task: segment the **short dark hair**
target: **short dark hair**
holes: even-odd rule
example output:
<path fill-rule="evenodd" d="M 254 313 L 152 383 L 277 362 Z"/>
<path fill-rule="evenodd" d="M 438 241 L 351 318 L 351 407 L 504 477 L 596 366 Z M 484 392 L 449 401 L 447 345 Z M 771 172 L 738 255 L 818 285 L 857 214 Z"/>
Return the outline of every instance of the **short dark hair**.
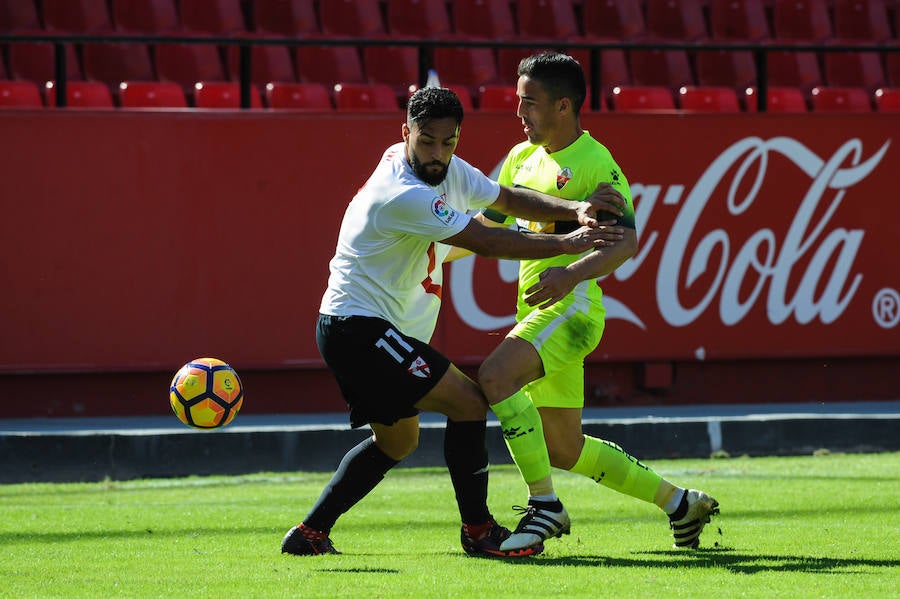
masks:
<path fill-rule="evenodd" d="M 427 122 L 434 119 L 455 118 L 458 127 L 463 120 L 464 112 L 458 96 L 451 90 L 445 88 L 431 87 L 425 87 L 416 91 L 409 99 L 407 107 L 407 122 L 421 127 Z"/>
<path fill-rule="evenodd" d="M 520 61 L 517 73 L 519 77 L 525 76 L 539 82 L 555 100 L 567 96 L 573 103 L 576 115 L 580 113 L 581 108 L 586 97 L 586 84 L 584 72 L 577 60 L 568 55 L 556 52 L 542 52 L 526 57 Z"/>

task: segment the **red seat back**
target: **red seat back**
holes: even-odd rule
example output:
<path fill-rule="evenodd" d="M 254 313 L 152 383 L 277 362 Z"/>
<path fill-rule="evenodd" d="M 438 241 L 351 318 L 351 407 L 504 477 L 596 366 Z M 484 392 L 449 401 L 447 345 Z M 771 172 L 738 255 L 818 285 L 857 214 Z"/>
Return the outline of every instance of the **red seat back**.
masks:
<path fill-rule="evenodd" d="M 151 108 L 155 107 L 186 108 L 187 104 L 185 96 L 180 85 L 173 82 L 155 82 L 122 82 L 118 90 L 120 105 L 124 108 Z"/>
<path fill-rule="evenodd" d="M 391 112 L 399 110 L 399 105 L 393 90 L 390 86 L 377 84 L 368 84 L 341 83 L 334 85 L 334 96 L 336 108 L 342 111 L 369 112 L 375 111 L 380 112 Z"/>

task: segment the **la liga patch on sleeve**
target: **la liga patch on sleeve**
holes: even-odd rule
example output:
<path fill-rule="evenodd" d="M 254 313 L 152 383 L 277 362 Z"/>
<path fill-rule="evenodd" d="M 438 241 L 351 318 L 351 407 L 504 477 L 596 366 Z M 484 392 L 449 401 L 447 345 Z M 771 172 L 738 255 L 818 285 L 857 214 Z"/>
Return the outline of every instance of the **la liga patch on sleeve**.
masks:
<path fill-rule="evenodd" d="M 442 199 L 441 197 L 435 197 L 432 202 L 432 212 L 436 217 L 440 221 L 446 225 L 452 225 L 459 217 L 459 213 Z"/>

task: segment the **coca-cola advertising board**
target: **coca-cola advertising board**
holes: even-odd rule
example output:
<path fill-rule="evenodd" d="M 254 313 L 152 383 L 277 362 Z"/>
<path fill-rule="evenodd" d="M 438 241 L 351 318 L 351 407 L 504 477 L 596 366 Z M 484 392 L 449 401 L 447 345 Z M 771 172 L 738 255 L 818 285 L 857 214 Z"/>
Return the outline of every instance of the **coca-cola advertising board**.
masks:
<path fill-rule="evenodd" d="M 848 116 L 832 119 L 821 116 L 752 118 L 743 116 L 657 118 L 625 115 L 613 120 L 603 116 L 585 119 L 585 125 L 608 146 L 630 180 L 640 244 L 637 254 L 602 282 L 607 318 L 605 337 L 592 360 L 695 360 L 785 356 L 888 355 L 900 354 L 900 234 L 898 197 L 891 180 L 899 165 L 895 136 L 900 133 L 900 120 Z M 454 355 L 485 346 L 484 335 L 507 330 L 513 322 L 516 264 L 469 258 L 451 265 L 448 275 L 452 309 L 445 312 L 443 341 Z"/>
<path fill-rule="evenodd" d="M 0 247 L 0 372 L 167 370 L 199 355 L 222 356 L 238 368 L 322 368 L 313 328 L 344 208 L 371 172 L 384 149 L 399 139 L 403 114 L 319 115 L 285 112 L 39 112 L 0 113 L 0 179 L 3 183 Z M 690 361 L 795 357 L 900 356 L 900 209 L 894 177 L 900 172 L 900 114 L 585 114 L 582 125 L 609 148 L 632 186 L 640 246 L 637 254 L 601 283 L 607 314 L 605 337 L 589 361 Z M 516 264 L 469 257 L 444 267 L 444 308 L 433 343 L 461 364 L 478 364 L 514 323 Z M 475 113 L 464 120 L 458 154 L 490 174 L 512 146 L 525 137 L 515 115 Z"/>

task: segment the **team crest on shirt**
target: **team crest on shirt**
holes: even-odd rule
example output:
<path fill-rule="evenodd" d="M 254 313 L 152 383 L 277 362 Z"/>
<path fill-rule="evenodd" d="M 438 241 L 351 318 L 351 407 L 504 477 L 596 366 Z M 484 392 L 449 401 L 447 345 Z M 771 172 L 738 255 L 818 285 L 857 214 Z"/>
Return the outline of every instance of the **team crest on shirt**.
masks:
<path fill-rule="evenodd" d="M 427 379 L 431 377 L 430 367 L 421 356 L 417 356 L 408 368 L 408 372 L 418 377 Z"/>
<path fill-rule="evenodd" d="M 451 225 L 456 221 L 460 214 L 448 204 L 446 202 L 443 196 L 439 197 L 435 197 L 432 201 L 432 212 L 438 219 L 438 220 L 447 225 Z"/>
<path fill-rule="evenodd" d="M 568 167 L 564 167 L 558 171 L 556 179 L 556 185 L 558 190 L 561 190 L 568 182 L 572 176 L 572 170 Z"/>

